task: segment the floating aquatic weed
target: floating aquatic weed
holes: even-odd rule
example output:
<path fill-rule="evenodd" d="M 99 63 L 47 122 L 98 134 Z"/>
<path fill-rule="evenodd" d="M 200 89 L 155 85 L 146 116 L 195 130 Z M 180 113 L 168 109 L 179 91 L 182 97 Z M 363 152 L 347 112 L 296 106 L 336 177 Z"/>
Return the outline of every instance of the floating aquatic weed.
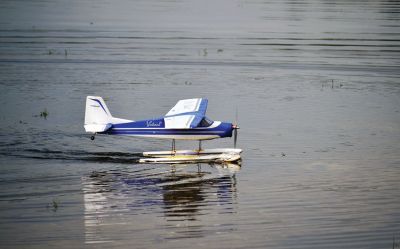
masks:
<path fill-rule="evenodd" d="M 52 203 L 53 211 L 57 211 L 58 207 L 58 202 L 55 200 L 53 200 Z"/>
<path fill-rule="evenodd" d="M 323 82 L 322 82 L 321 86 L 321 90 L 325 87 L 330 87 L 332 89 L 337 88 L 341 88 L 345 85 L 342 83 L 338 83 L 338 80 L 332 79 L 328 79 L 330 80 L 327 80 Z"/>
<path fill-rule="evenodd" d="M 47 119 L 47 117 L 49 114 L 46 108 L 45 107 L 44 111 L 40 112 L 40 117 L 44 117 L 42 118 Z"/>
<path fill-rule="evenodd" d="M 47 204 L 46 207 L 48 209 L 52 208 L 50 209 L 54 212 L 58 211 L 57 210 L 59 205 L 57 201 L 58 200 L 53 199 L 52 202 Z"/>
<path fill-rule="evenodd" d="M 396 238 L 394 234 L 393 237 L 393 244 L 392 249 L 399 248 L 400 248 L 400 242 L 396 241 Z"/>

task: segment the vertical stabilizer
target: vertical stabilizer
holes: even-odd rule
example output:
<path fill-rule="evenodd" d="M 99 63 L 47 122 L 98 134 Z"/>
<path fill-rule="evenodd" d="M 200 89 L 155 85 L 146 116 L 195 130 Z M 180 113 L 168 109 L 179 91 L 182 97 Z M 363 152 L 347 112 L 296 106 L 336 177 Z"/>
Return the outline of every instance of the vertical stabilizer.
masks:
<path fill-rule="evenodd" d="M 101 97 L 93 96 L 87 96 L 86 100 L 85 119 L 84 127 L 87 132 L 93 132 L 91 133 L 101 132 L 105 131 L 111 127 L 111 123 L 113 118 L 103 99 Z"/>

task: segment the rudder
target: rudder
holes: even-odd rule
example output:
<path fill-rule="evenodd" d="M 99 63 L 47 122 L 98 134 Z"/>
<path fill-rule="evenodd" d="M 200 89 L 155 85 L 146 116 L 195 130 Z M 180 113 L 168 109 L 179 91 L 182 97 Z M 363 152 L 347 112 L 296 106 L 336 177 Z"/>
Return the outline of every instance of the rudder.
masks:
<path fill-rule="evenodd" d="M 105 131 L 111 127 L 111 122 L 113 118 L 103 99 L 98 96 L 87 96 L 86 101 L 85 117 L 84 126 L 86 132 L 93 132 L 91 133 L 101 132 Z"/>

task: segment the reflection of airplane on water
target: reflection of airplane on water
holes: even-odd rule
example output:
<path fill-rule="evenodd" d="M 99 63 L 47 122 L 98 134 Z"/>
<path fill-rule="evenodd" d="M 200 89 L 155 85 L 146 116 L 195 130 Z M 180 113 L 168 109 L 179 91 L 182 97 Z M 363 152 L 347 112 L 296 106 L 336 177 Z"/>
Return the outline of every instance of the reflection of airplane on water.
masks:
<path fill-rule="evenodd" d="M 107 220 L 114 223 L 120 218 L 122 224 L 133 224 L 135 215 L 139 213 L 143 215 L 153 211 L 159 207 L 163 210 L 165 217 L 172 221 L 177 220 L 196 220 L 196 216 L 205 208 L 209 208 L 212 203 L 218 204 L 222 212 L 232 211 L 232 205 L 236 198 L 236 181 L 235 174 L 219 166 L 207 166 L 207 170 L 199 166 L 193 171 L 193 166 L 173 168 L 169 171 L 164 173 L 151 173 L 147 175 L 142 172 L 132 171 L 134 172 L 114 170 L 95 172 L 90 176 L 82 178 L 85 207 L 85 223 L 87 240 L 107 240 L 108 233 L 102 234 L 103 225 L 107 224 Z M 120 215 L 117 210 L 123 210 Z"/>
<path fill-rule="evenodd" d="M 206 205 L 205 200 L 205 196 L 209 196 L 211 191 L 217 198 L 217 203 L 220 205 L 232 203 L 235 196 L 236 188 L 236 180 L 235 175 L 223 175 L 213 178 L 208 178 L 202 171 L 191 175 L 184 175 L 172 176 L 172 178 L 181 178 L 176 184 L 169 184 L 162 186 L 163 190 L 163 199 L 165 216 L 173 218 L 174 217 L 180 220 L 195 220 L 196 213 L 200 211 L 202 206 Z"/>

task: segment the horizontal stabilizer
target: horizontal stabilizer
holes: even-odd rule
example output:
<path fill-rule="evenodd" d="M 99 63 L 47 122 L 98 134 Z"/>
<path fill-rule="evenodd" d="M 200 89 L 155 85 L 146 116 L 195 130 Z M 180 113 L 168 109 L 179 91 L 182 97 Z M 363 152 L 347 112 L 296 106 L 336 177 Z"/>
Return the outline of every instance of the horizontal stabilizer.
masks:
<path fill-rule="evenodd" d="M 92 124 L 84 125 L 85 131 L 88 132 L 92 133 L 103 132 L 107 131 L 110 127 L 111 129 L 112 124 L 108 123 L 109 124 Z"/>

